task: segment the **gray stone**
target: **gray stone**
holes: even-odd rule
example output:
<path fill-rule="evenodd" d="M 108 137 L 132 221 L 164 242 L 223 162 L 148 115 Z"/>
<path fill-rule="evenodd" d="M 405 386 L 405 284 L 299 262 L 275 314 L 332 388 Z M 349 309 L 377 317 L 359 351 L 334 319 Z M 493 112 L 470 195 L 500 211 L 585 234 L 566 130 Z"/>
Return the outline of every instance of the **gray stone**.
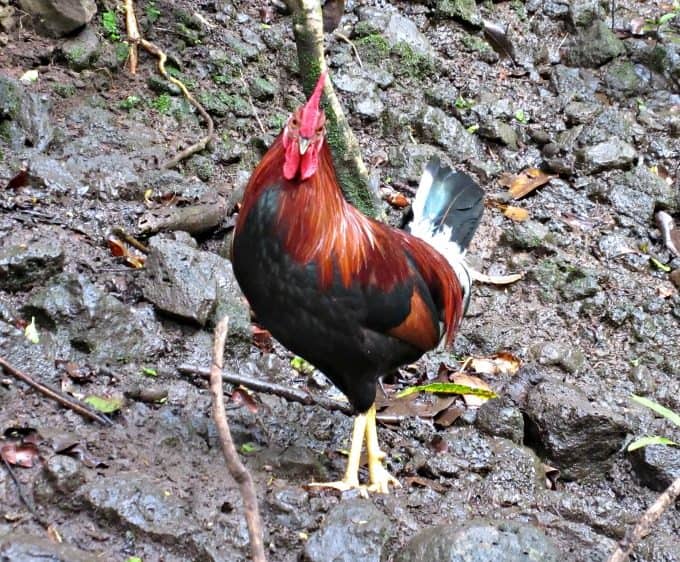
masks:
<path fill-rule="evenodd" d="M 71 509 L 78 507 L 71 496 L 85 481 L 85 476 L 80 462 L 73 457 L 57 454 L 50 457 L 45 465 L 41 476 L 36 480 L 33 492 L 36 501 L 46 506 L 58 502 L 60 507 Z"/>
<path fill-rule="evenodd" d="M 481 125 L 478 131 L 481 136 L 497 141 L 505 145 L 514 150 L 518 149 L 517 140 L 517 134 L 511 125 L 499 120 L 492 120 Z"/>
<path fill-rule="evenodd" d="M 624 44 L 603 21 L 597 20 L 587 28 L 579 30 L 575 39 L 566 49 L 565 58 L 568 65 L 580 67 L 596 68 L 602 65 L 625 52 Z"/>
<path fill-rule="evenodd" d="M 549 539 L 538 528 L 528 524 L 512 521 L 477 519 L 458 525 L 433 527 L 420 532 L 395 556 L 395 562 L 499 562 L 557 562 L 563 559 Z"/>
<path fill-rule="evenodd" d="M 52 195 L 72 195 L 85 193 L 87 189 L 84 183 L 75 177 L 63 163 L 47 156 L 39 154 L 30 159 L 28 174 L 34 186 L 40 188 L 44 188 Z"/>
<path fill-rule="evenodd" d="M 557 65 L 552 68 L 551 77 L 551 82 L 560 97 L 566 102 L 575 99 L 586 100 L 591 99 L 598 88 L 598 81 L 589 71 L 577 68 L 572 68 L 562 65 Z"/>
<path fill-rule="evenodd" d="M 618 213 L 624 215 L 644 224 L 649 224 L 652 220 L 654 212 L 654 201 L 652 197 L 634 188 L 627 186 L 613 180 L 610 185 L 604 189 L 602 193 L 606 201 L 608 201 Z"/>
<path fill-rule="evenodd" d="M 606 404 L 593 401 L 579 389 L 559 380 L 545 380 L 530 389 L 525 410 L 528 431 L 543 447 L 551 460 L 559 467 L 565 480 L 601 476 L 611 467 L 616 452 L 620 450 L 629 428 L 624 419 Z"/>
<path fill-rule="evenodd" d="M 649 446 L 637 449 L 631 453 L 631 458 L 634 469 L 641 481 L 647 486 L 658 491 L 664 491 L 675 480 L 680 477 L 680 448 L 672 446 L 658 445 L 649 445 Z"/>
<path fill-rule="evenodd" d="M 156 538 L 177 541 L 188 540 L 199 528 L 190 511 L 176 496 L 166 494 L 156 481 L 137 473 L 119 473 L 114 476 L 99 478 L 80 489 L 79 494 L 83 502 L 100 515 L 107 519 L 121 522 L 124 526 L 136 531 L 144 533 Z"/>
<path fill-rule="evenodd" d="M 358 114 L 369 119 L 378 119 L 384 111 L 385 107 L 378 94 L 374 90 L 366 92 L 364 96 L 354 101 L 354 108 Z"/>
<path fill-rule="evenodd" d="M 253 98 L 262 101 L 272 99 L 278 92 L 278 85 L 262 77 L 257 77 L 252 82 L 250 87 Z"/>
<path fill-rule="evenodd" d="M 569 123 L 573 125 L 578 124 L 585 124 L 592 123 L 594 118 L 602 109 L 601 105 L 596 103 L 591 102 L 571 101 L 565 107 L 564 112 Z"/>
<path fill-rule="evenodd" d="M 475 421 L 475 426 L 486 433 L 495 436 L 509 439 L 515 443 L 521 444 L 524 438 L 524 420 L 521 412 L 517 406 L 506 397 L 487 401 L 478 409 Z"/>
<path fill-rule="evenodd" d="M 561 367 L 566 371 L 572 373 L 578 372 L 583 366 L 585 362 L 585 357 L 582 351 L 574 346 L 559 342 L 543 342 L 545 343 L 535 344 L 530 348 L 530 354 L 535 361 L 542 365 L 556 365 Z"/>
<path fill-rule="evenodd" d="M 502 241 L 507 244 L 516 249 L 523 250 L 531 250 L 544 247 L 553 241 L 549 230 L 547 226 L 540 222 L 532 220 L 528 220 L 521 223 L 514 223 L 502 232 Z"/>
<path fill-rule="evenodd" d="M 104 292 L 83 276 L 71 273 L 65 273 L 56 277 L 51 284 L 32 295 L 23 311 L 26 316 L 34 316 L 60 337 L 66 339 L 72 347 L 89 355 L 93 361 L 129 361 L 134 358 L 142 357 L 151 358 L 162 349 L 163 344 L 159 334 L 160 327 L 153 317 L 153 313 L 149 306 L 133 307 Z"/>
<path fill-rule="evenodd" d="M 415 125 L 416 131 L 423 140 L 434 143 L 442 147 L 446 152 L 460 161 L 479 156 L 479 144 L 477 139 L 467 131 L 456 118 L 448 115 L 442 109 L 426 106 L 416 119 Z"/>
<path fill-rule="evenodd" d="M 572 25 L 577 28 L 581 28 L 588 27 L 601 16 L 601 10 L 599 0 L 573 0 L 567 4 L 569 4 L 569 20 Z"/>
<path fill-rule="evenodd" d="M 633 146 L 618 138 L 611 139 L 592 146 L 588 146 L 582 149 L 577 152 L 577 161 L 582 165 L 584 169 L 590 173 L 617 168 L 628 168 L 634 163 L 637 157 L 637 151 Z"/>
<path fill-rule="evenodd" d="M 434 0 L 434 13 L 439 16 L 459 19 L 476 26 L 481 25 L 482 19 L 479 13 L 475 0 Z"/>
<path fill-rule="evenodd" d="M 363 562 L 380 562 L 383 546 L 391 533 L 392 524 L 385 514 L 378 510 L 371 501 L 363 499 L 341 501 L 326 516 L 319 530 L 311 535 L 305 546 L 305 556 L 311 562 L 355 562 L 359 560 Z"/>
<path fill-rule="evenodd" d="M 417 28 L 416 24 L 408 18 L 398 13 L 392 13 L 384 31 L 384 36 L 390 46 L 393 47 L 401 43 L 407 44 L 415 53 L 426 56 L 432 56 L 432 48 L 428 40 Z"/>
<path fill-rule="evenodd" d="M 46 232 L 43 228 L 36 232 L 24 231 L 17 230 L 0 240 L 0 289 L 11 291 L 25 291 L 57 274 L 63 269 L 65 259 L 62 245 L 55 242 L 54 237 L 47 238 L 43 236 Z"/>
<path fill-rule="evenodd" d="M 154 304 L 159 310 L 197 323 L 202 326 L 210 320 L 222 317 L 226 312 L 230 318 L 230 334 L 246 338 L 250 338 L 250 322 L 248 309 L 233 274 L 230 262 L 214 254 L 197 250 L 181 242 L 169 240 L 156 236 L 151 239 L 149 244 L 150 250 L 146 266 L 146 275 L 142 287 L 145 298 Z"/>
<path fill-rule="evenodd" d="M 0 136 L 5 138 L 9 143 L 10 148 L 17 150 L 30 146 L 42 151 L 46 149 L 52 140 L 53 132 L 49 114 L 50 105 L 47 99 L 25 90 L 23 86 L 17 81 L 0 74 Z"/>
<path fill-rule="evenodd" d="M 10 562 L 91 562 L 97 556 L 92 553 L 82 550 L 65 543 L 56 543 L 48 539 L 14 531 L 6 535 L 0 535 L 0 560 Z"/>
<path fill-rule="evenodd" d="M 430 475 L 434 477 L 456 477 L 466 472 L 471 472 L 479 474 L 486 474 L 490 472 L 495 464 L 494 449 L 491 440 L 472 428 L 465 427 L 461 428 L 453 428 L 443 435 L 445 443 L 442 451 L 430 454 L 421 470 L 425 470 Z"/>
<path fill-rule="evenodd" d="M 19 0 L 20 9 L 33 15 L 38 19 L 38 23 L 48 31 L 58 36 L 66 35 L 89 23 L 97 11 L 95 0 Z"/>
<path fill-rule="evenodd" d="M 662 178 L 657 174 L 653 173 L 648 167 L 643 164 L 629 171 L 622 174 L 622 177 L 613 177 L 612 181 L 623 184 L 632 190 L 637 191 L 650 197 L 654 203 L 654 207 L 658 207 L 666 209 L 673 212 L 680 208 L 680 193 L 674 186 L 670 185 Z"/>
<path fill-rule="evenodd" d="M 629 61 L 615 61 L 606 66 L 605 72 L 604 81 L 610 94 L 614 97 L 622 99 L 643 93 L 648 88 L 642 80 L 638 73 L 634 64 Z"/>
<path fill-rule="evenodd" d="M 91 66 L 95 63 L 99 55 L 100 44 L 98 36 L 90 26 L 86 26 L 76 37 L 65 40 L 61 48 L 70 68 L 77 71 L 83 70 Z"/>

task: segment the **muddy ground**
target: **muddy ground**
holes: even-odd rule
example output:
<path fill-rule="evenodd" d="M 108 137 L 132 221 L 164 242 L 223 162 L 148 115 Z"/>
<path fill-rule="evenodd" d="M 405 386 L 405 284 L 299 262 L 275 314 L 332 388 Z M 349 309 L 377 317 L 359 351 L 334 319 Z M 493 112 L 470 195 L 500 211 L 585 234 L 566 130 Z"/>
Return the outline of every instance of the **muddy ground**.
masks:
<path fill-rule="evenodd" d="M 667 2 L 616 2 L 613 16 L 597 2 L 388 2 L 349 0 L 339 29 L 358 50 L 336 35 L 327 36 L 330 72 L 369 167 L 380 212 L 396 223 L 404 210 L 386 204 L 399 193 L 410 197 L 424 163 L 433 153 L 478 178 L 489 199 L 508 204 L 504 176 L 537 167 L 553 179 L 513 205 L 528 210 L 528 220 L 515 221 L 491 204 L 471 248 L 470 262 L 489 274 L 525 273 L 521 281 L 504 287 L 479 283 L 452 352 L 437 352 L 385 380 L 388 393 L 437 375 L 440 365 L 507 350 L 521 359 L 523 368 L 515 375 L 481 375 L 500 397 L 476 409 L 434 398 L 421 418 L 409 407 L 379 429 L 389 468 L 404 484 L 403 489 L 367 500 L 304 487 L 309 481 L 341 476 L 352 418 L 264 393 L 232 397 L 228 412 L 234 436 L 257 485 L 270 560 L 431 560 L 447 551 L 453 560 L 604 560 L 659 492 L 680 475 L 680 449 L 655 445 L 629 454 L 627 444 L 647 434 L 680 440 L 678 428 L 629 399 L 634 392 L 680 412 L 680 258 L 667 246 L 654 218 L 658 210 L 680 220 L 680 17 Z M 223 466 L 204 380 L 180 370 L 180 365 L 208 366 L 213 322 L 226 311 L 232 318 L 227 371 L 340 399 L 323 375 L 293 369 L 289 352 L 260 338 L 254 346 L 248 313 L 224 256 L 236 206 L 249 173 L 294 107 L 303 100 L 290 18 L 264 2 L 193 1 L 137 3 L 144 35 L 170 53 L 175 71 L 216 120 L 215 145 L 168 172 L 159 166 L 202 135 L 202 122 L 177 91 L 158 78 L 154 59 L 144 53 L 136 77 L 127 71 L 123 16 L 112 2 L 97 2 L 97 15 L 77 1 L 85 26 L 31 15 L 32 2 L 0 2 L 0 356 L 20 371 L 74 396 L 124 399 L 107 427 L 61 407 L 5 372 L 0 379 L 0 445 L 26 453 L 30 466 L 0 469 L 0 559 L 5 560 L 247 560 L 247 535 L 237 488 Z M 673 505 L 631 556 L 636 561 L 680 561 L 680 511 Z M 130 256 L 115 256 L 108 241 L 119 226 L 151 246 L 147 257 L 123 243 Z M 500 56 L 481 33 L 482 18 L 509 30 Z M 34 318 L 39 343 L 32 343 L 24 331 Z M 180 209 L 183 231 L 167 228 Z"/>

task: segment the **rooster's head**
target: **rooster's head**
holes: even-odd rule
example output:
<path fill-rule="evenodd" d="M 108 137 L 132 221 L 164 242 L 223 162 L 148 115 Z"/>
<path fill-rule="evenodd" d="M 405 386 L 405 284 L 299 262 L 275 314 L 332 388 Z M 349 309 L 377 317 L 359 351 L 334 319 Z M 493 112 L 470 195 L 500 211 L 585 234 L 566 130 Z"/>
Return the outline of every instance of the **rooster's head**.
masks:
<path fill-rule="evenodd" d="M 328 71 L 324 71 L 319 78 L 312 94 L 306 103 L 295 111 L 289 118 L 284 128 L 283 135 L 283 143 L 285 150 L 285 157 L 283 173 L 286 179 L 291 180 L 298 176 L 304 181 L 314 175 L 317 170 L 318 164 L 319 152 L 324 141 L 325 131 L 325 115 L 320 106 L 320 100 Z"/>

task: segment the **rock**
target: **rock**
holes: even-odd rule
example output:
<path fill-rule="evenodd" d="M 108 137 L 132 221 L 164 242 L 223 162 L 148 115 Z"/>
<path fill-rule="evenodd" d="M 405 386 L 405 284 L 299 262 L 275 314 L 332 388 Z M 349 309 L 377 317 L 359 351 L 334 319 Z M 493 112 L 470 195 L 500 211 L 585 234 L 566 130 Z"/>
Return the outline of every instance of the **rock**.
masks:
<path fill-rule="evenodd" d="M 50 195 L 80 195 L 86 193 L 88 188 L 85 184 L 71 174 L 69 170 L 63 163 L 42 154 L 38 154 L 30 159 L 28 173 L 33 185 L 37 188 L 45 188 Z"/>
<path fill-rule="evenodd" d="M 564 109 L 565 116 L 566 116 L 569 123 L 573 125 L 592 123 L 594 118 L 602 109 L 601 105 L 592 102 L 572 101 L 567 104 Z"/>
<path fill-rule="evenodd" d="M 17 22 L 17 18 L 16 9 L 12 6 L 0 6 L 0 31 L 10 33 L 15 27 Z"/>
<path fill-rule="evenodd" d="M 382 548 L 391 533 L 392 524 L 385 514 L 378 510 L 370 500 L 359 499 L 341 501 L 326 516 L 319 530 L 311 535 L 305 546 L 304 552 L 306 559 L 312 562 L 355 562 L 359 560 L 363 562 L 380 562 L 382 554 Z"/>
<path fill-rule="evenodd" d="M 674 212 L 680 208 L 680 194 L 677 189 L 670 185 L 662 178 L 657 174 L 653 173 L 648 167 L 643 164 L 636 167 L 630 171 L 623 173 L 621 177 L 613 177 L 612 180 L 622 184 L 633 190 L 650 197 L 653 202 L 655 208 L 658 207 Z"/>
<path fill-rule="evenodd" d="M 145 298 L 154 304 L 159 310 L 195 322 L 203 327 L 209 320 L 222 317 L 226 313 L 230 315 L 230 334 L 250 339 L 250 319 L 248 309 L 233 274 L 230 262 L 214 254 L 197 250 L 181 242 L 169 240 L 156 236 L 151 239 L 149 245 L 150 250 L 145 269 L 146 275 L 142 287 Z"/>
<path fill-rule="evenodd" d="M 540 222 L 532 220 L 528 220 L 520 223 L 512 223 L 509 228 L 503 231 L 501 238 L 503 242 L 515 249 L 522 250 L 531 250 L 545 247 L 553 242 L 552 236 L 547 226 Z"/>
<path fill-rule="evenodd" d="M 596 68 L 602 65 L 625 52 L 625 48 L 622 41 L 615 35 L 605 22 L 597 20 L 587 28 L 579 30 L 575 38 L 567 49 L 564 58 L 568 65 L 577 67 Z"/>
<path fill-rule="evenodd" d="M 510 149 L 517 150 L 518 146 L 517 141 L 517 134 L 514 129 L 510 125 L 499 120 L 491 120 L 480 126 L 478 131 L 481 136 L 497 141 L 509 147 Z"/>
<path fill-rule="evenodd" d="M 18 0 L 21 9 L 35 16 L 38 20 L 39 25 L 49 32 L 57 36 L 64 36 L 89 23 L 97 11 L 95 0 Z"/>
<path fill-rule="evenodd" d="M 354 101 L 354 108 L 359 115 L 374 120 L 379 118 L 383 113 L 385 108 L 383 103 L 375 90 L 366 93 L 359 99 Z"/>
<path fill-rule="evenodd" d="M 138 532 L 144 533 L 156 538 L 180 542 L 184 542 L 199 530 L 199 526 L 192 516 L 190 510 L 175 496 L 169 495 L 150 478 L 136 473 L 119 473 L 113 476 L 98 478 L 78 491 L 82 501 L 100 516 L 106 519 L 120 522 L 126 527 Z"/>
<path fill-rule="evenodd" d="M 636 220 L 644 224 L 648 224 L 652 221 L 654 212 L 654 200 L 648 195 L 621 183 L 613 181 L 610 185 L 606 186 L 601 193 L 605 199 L 611 204 L 616 212 Z"/>
<path fill-rule="evenodd" d="M 665 490 L 673 481 L 680 477 L 680 448 L 671 446 L 659 445 L 651 445 L 634 450 L 631 454 L 631 458 L 634 469 L 641 481 L 647 486 L 652 489 L 660 492 Z"/>
<path fill-rule="evenodd" d="M 17 150 L 30 146 L 34 147 L 37 151 L 44 151 L 52 141 L 53 131 L 49 114 L 49 104 L 47 100 L 33 93 L 27 92 L 20 83 L 0 74 L 0 134 L 9 144 L 10 148 Z"/>
<path fill-rule="evenodd" d="M 80 461 L 65 455 L 56 454 L 51 457 L 44 466 L 43 473 L 36 482 L 33 490 L 34 496 L 38 502 L 47 505 L 58 502 L 61 507 L 71 509 L 76 507 L 70 496 L 86 481 Z"/>
<path fill-rule="evenodd" d="M 432 56 L 433 50 L 428 40 L 417 28 L 416 24 L 408 18 L 398 13 L 392 13 L 390 17 L 383 33 L 384 37 L 391 48 L 401 44 L 407 44 L 415 53 L 425 56 Z"/>
<path fill-rule="evenodd" d="M 484 519 L 475 519 L 459 525 L 433 527 L 420 532 L 395 556 L 395 562 L 497 562 L 501 560 L 505 562 L 557 562 L 563 559 L 549 539 L 536 527 L 521 522 Z"/>
<path fill-rule="evenodd" d="M 582 368 L 585 363 L 585 357 L 582 351 L 574 346 L 559 342 L 546 342 L 538 344 L 534 344 L 529 351 L 533 359 L 542 365 L 556 365 L 561 367 L 566 371 L 570 373 L 578 372 Z"/>
<path fill-rule="evenodd" d="M 77 71 L 83 70 L 91 66 L 97 59 L 99 55 L 100 42 L 98 36 L 92 28 L 87 26 L 75 37 L 64 41 L 61 48 L 70 68 Z"/>
<path fill-rule="evenodd" d="M 223 30 L 221 36 L 224 42 L 234 53 L 240 57 L 243 62 L 252 61 L 257 57 L 261 49 L 260 47 L 243 41 L 232 32 L 227 30 Z M 265 48 L 263 44 L 261 48 Z"/>
<path fill-rule="evenodd" d="M 613 455 L 620 449 L 629 427 L 623 418 L 604 403 L 591 401 L 581 390 L 559 380 L 544 380 L 529 390 L 525 409 L 527 428 L 527 432 L 537 440 L 552 460 L 560 469 L 566 480 L 593 477 L 606 473 L 614 459 Z"/>
<path fill-rule="evenodd" d="M 566 277 L 559 287 L 559 291 L 565 301 L 569 302 L 584 299 L 598 294 L 601 290 L 598 278 L 598 272 L 577 267 L 568 267 Z M 569 366 L 575 366 L 582 362 L 577 353 L 570 353 L 563 357 L 560 364 L 569 370 Z"/>
<path fill-rule="evenodd" d="M 250 88 L 253 98 L 261 101 L 265 101 L 273 98 L 277 94 L 279 89 L 276 84 L 262 77 L 256 77 L 252 82 Z"/>
<path fill-rule="evenodd" d="M 7 535 L 0 535 L 0 560 L 10 562 L 90 562 L 97 556 L 90 552 L 85 551 L 64 543 L 56 543 L 46 538 L 38 537 L 14 531 Z"/>
<path fill-rule="evenodd" d="M 479 147 L 477 139 L 467 131 L 457 119 L 446 114 L 442 109 L 426 106 L 418 116 L 415 123 L 416 131 L 425 142 L 433 142 L 445 149 L 448 154 L 460 161 L 479 156 Z"/>
<path fill-rule="evenodd" d="M 162 349 L 163 344 L 158 334 L 160 329 L 154 318 L 150 307 L 133 307 L 106 293 L 90 282 L 85 276 L 71 273 L 64 273 L 54 278 L 51 284 L 32 295 L 22 312 L 28 317 L 35 316 L 37 322 L 68 341 L 73 348 L 90 355 L 91 361 L 129 361 L 138 357 L 151 358 Z"/>
<path fill-rule="evenodd" d="M 478 474 L 489 474 L 495 463 L 492 441 L 473 429 L 468 427 L 459 428 L 455 427 L 443 435 L 444 443 L 441 448 L 441 452 L 435 452 L 429 455 L 422 469 L 433 477 L 456 477 L 465 472 L 472 472 Z"/>
<path fill-rule="evenodd" d="M 634 64 L 629 61 L 614 61 L 606 67 L 604 79 L 605 83 L 610 94 L 614 97 L 619 99 L 623 99 L 643 93 L 648 88 L 642 80 L 638 73 Z"/>
<path fill-rule="evenodd" d="M 599 19 L 601 15 L 600 3 L 596 0 L 575 0 L 568 3 L 569 5 L 569 10 L 568 14 L 570 23 L 576 28 L 588 28 L 594 21 Z"/>
<path fill-rule="evenodd" d="M 637 152 L 634 147 L 622 140 L 617 138 L 612 138 L 611 140 L 602 142 L 593 146 L 589 146 L 577 151 L 577 160 L 587 172 L 591 173 L 616 168 L 628 168 L 634 163 L 637 157 Z"/>
<path fill-rule="evenodd" d="M 436 0 L 433 2 L 429 2 L 434 4 L 434 14 L 442 17 L 446 17 L 458 19 L 476 26 L 481 25 L 482 19 L 480 15 L 475 0 Z"/>
<path fill-rule="evenodd" d="M 15 231 L 0 241 L 0 289 L 10 291 L 25 291 L 59 273 L 63 268 L 65 259 L 62 245 L 53 243 L 55 238 L 42 236 L 48 231 L 41 228 L 34 231 Z"/>
<path fill-rule="evenodd" d="M 556 65 L 552 70 L 550 75 L 551 79 L 551 84 L 561 98 L 566 102 L 575 99 L 580 100 L 592 98 L 598 88 L 598 82 L 592 73 L 586 70 L 577 68 L 569 68 L 563 65 Z"/>
<path fill-rule="evenodd" d="M 506 397 L 487 401 L 478 409 L 475 421 L 475 426 L 485 433 L 489 435 L 506 438 L 518 444 L 522 444 L 524 437 L 524 420 L 521 412 L 517 406 L 510 400 Z"/>

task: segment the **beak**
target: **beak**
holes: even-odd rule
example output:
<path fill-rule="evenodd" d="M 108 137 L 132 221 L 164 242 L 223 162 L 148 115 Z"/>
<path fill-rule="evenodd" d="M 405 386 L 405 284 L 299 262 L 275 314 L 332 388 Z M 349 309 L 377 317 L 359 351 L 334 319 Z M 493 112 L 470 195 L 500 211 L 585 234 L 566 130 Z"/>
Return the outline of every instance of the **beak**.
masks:
<path fill-rule="evenodd" d="M 299 137 L 298 143 L 299 145 L 299 149 L 300 155 L 304 155 L 309 147 L 310 143 L 310 139 L 303 137 Z"/>

